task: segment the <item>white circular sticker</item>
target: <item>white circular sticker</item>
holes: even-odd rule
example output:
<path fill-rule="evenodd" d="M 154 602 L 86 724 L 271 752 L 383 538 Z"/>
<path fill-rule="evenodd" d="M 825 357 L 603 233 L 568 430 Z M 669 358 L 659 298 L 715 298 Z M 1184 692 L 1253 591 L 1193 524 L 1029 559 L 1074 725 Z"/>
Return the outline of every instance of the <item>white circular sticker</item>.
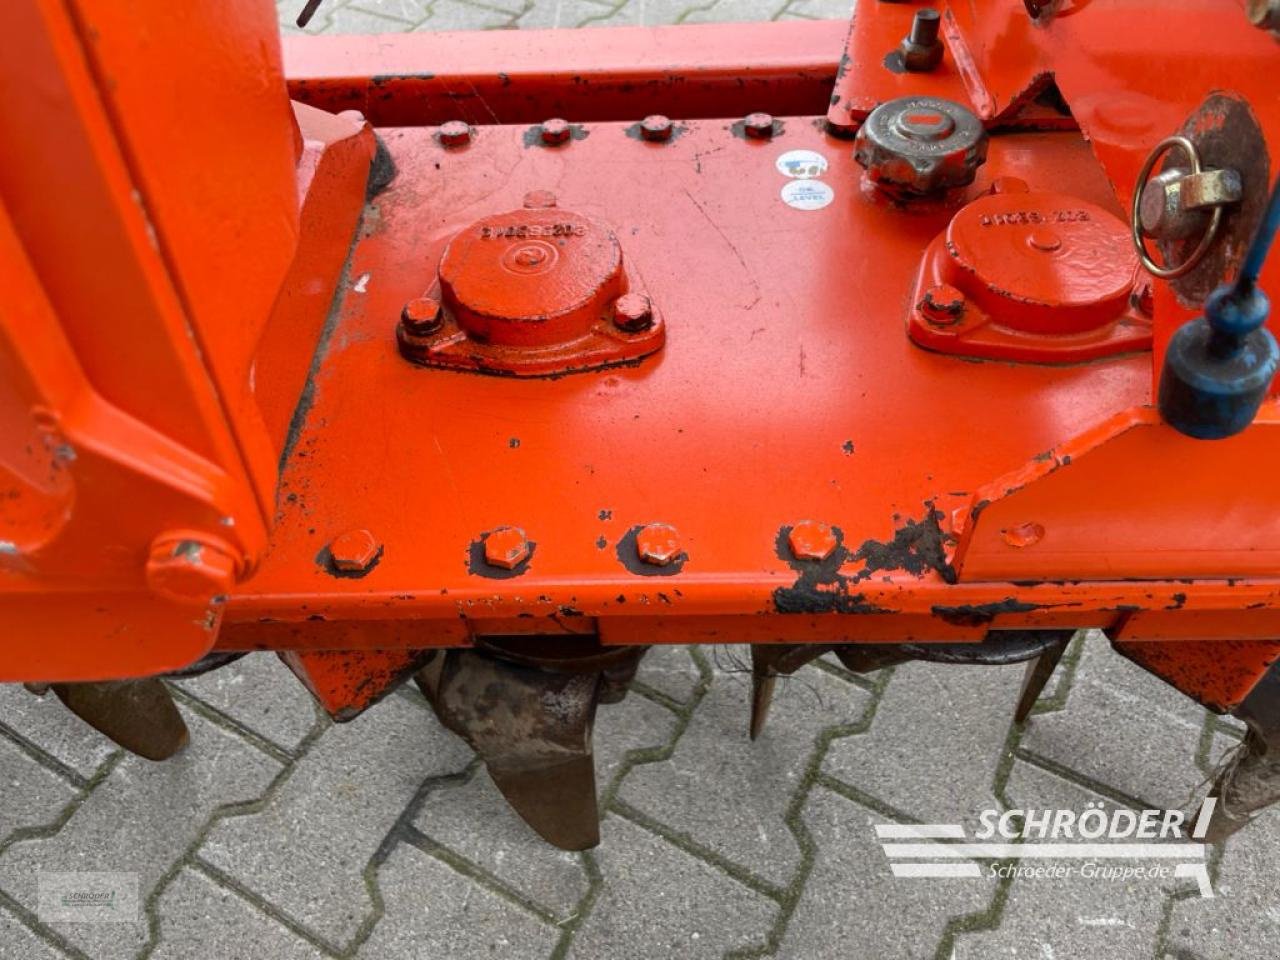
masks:
<path fill-rule="evenodd" d="M 817 210 L 829 205 L 834 197 L 834 189 L 824 182 L 817 180 L 791 180 L 782 187 L 781 194 L 782 200 L 791 207 L 802 210 Z"/>
<path fill-rule="evenodd" d="M 809 150 L 793 150 L 784 153 L 777 158 L 775 162 L 776 169 L 785 176 L 798 179 L 812 179 L 820 176 L 828 169 L 828 162 L 822 154 Z"/>

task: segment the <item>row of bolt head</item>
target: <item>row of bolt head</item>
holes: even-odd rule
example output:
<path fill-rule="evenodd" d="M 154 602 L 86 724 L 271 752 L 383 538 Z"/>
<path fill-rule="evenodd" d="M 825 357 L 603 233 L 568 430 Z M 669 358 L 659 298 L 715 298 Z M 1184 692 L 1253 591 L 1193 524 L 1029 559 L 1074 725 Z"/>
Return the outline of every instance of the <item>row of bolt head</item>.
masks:
<path fill-rule="evenodd" d="M 364 572 L 370 568 L 383 548 L 381 543 L 368 529 L 355 529 L 344 532 L 329 543 L 329 555 L 334 568 L 344 572 Z M 489 531 L 483 538 L 483 554 L 486 564 L 506 570 L 515 570 L 531 556 L 532 548 L 525 531 L 518 526 L 502 526 Z M 636 537 L 636 555 L 641 561 L 658 566 L 668 566 L 675 562 L 683 552 L 682 542 L 676 527 L 663 523 L 651 523 L 639 528 Z"/>
<path fill-rule="evenodd" d="M 681 535 L 674 526 L 664 523 L 649 523 L 636 530 L 635 545 L 637 559 L 656 566 L 668 566 L 676 562 L 684 552 Z M 500 526 L 488 532 L 483 539 L 483 554 L 486 564 L 511 571 L 518 567 L 530 557 L 532 549 L 527 535 L 522 528 L 515 526 Z M 382 545 L 367 529 L 357 529 L 343 533 L 330 542 L 329 551 L 332 563 L 337 570 L 356 572 L 367 570 L 381 551 Z M 789 545 L 794 556 L 802 560 L 826 560 L 839 545 L 838 536 L 829 525 L 818 521 L 807 520 L 793 525 L 788 534 Z"/>
<path fill-rule="evenodd" d="M 428 296 L 410 299 L 402 309 L 400 320 L 404 332 L 415 337 L 429 336 L 439 331 L 444 325 L 444 311 L 439 299 Z M 633 292 L 622 295 L 614 302 L 613 322 L 621 330 L 628 333 L 640 333 L 653 326 L 653 312 L 650 298 L 644 294 Z"/>
<path fill-rule="evenodd" d="M 674 123 L 669 117 L 659 114 L 645 116 L 640 125 L 640 137 L 648 142 L 663 142 L 671 139 L 674 131 Z M 538 125 L 538 137 L 544 145 L 554 146 L 563 144 L 571 138 L 573 126 L 564 118 L 551 118 Z M 439 129 L 439 140 L 444 146 L 455 147 L 469 145 L 474 135 L 473 129 L 466 121 L 455 120 L 443 123 Z M 753 139 L 770 139 L 774 134 L 774 118 L 768 113 L 754 112 L 747 115 L 743 121 L 745 135 Z"/>

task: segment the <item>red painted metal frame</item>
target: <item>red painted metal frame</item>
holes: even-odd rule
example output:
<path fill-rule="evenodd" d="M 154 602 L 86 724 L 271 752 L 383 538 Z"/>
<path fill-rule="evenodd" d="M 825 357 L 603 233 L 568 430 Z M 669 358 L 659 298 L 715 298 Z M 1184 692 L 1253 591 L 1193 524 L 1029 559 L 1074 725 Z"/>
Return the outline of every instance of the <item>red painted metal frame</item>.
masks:
<path fill-rule="evenodd" d="M 996 136 L 978 181 L 954 202 L 904 209 L 864 185 L 850 148 L 821 117 L 842 29 L 829 23 L 580 33 L 290 40 L 290 92 L 314 107 L 360 110 L 377 123 L 400 173 L 366 211 L 328 326 L 320 325 L 363 194 L 373 135 L 357 118 L 284 113 L 273 48 L 244 62 L 213 60 L 210 85 L 226 80 L 217 156 L 238 171 L 237 134 L 268 149 L 265 181 L 221 183 L 199 151 L 170 141 L 181 98 L 167 91 L 156 116 L 136 123 L 149 91 L 127 65 L 142 56 L 111 5 L 84 0 L 81 22 L 41 28 L 61 44 L 59 65 L 18 60 L 15 75 L 73 70 L 79 114 L 101 128 L 75 134 L 110 211 L 94 223 L 125 224 L 132 266 L 146 267 L 165 343 L 191 348 L 174 330 L 212 339 L 201 360 L 148 357 L 193 392 L 190 407 L 154 411 L 171 438 L 207 455 L 237 501 L 228 528 L 245 578 L 222 604 L 177 607 L 187 623 L 167 650 L 152 642 L 178 616 L 134 585 L 83 622 L 55 615 L 0 666 L 5 678 L 74 679 L 157 671 L 198 656 L 220 625 L 219 649 L 284 649 L 331 710 L 358 709 L 412 664 L 408 651 L 469 643 L 474 635 L 566 632 L 620 645 L 711 640 L 755 643 L 980 639 L 991 628 L 1105 626 L 1133 657 L 1218 709 L 1234 705 L 1274 655 L 1280 625 L 1273 490 L 1231 497 L 1240 463 L 1267 477 L 1280 468 L 1274 405 L 1237 442 L 1188 446 L 1151 413 L 1151 359 L 1144 354 L 1064 366 L 969 362 L 919 349 L 903 332 L 922 253 L 958 208 L 1003 175 L 1122 212 L 1133 175 L 1148 145 L 1182 123 L 1225 63 L 1270 130 L 1280 129 L 1252 27 L 1224 45 L 1240 62 L 1175 45 L 1160 52 L 1165 73 L 1074 32 L 1095 7 L 1114 33 L 1124 4 L 1094 0 L 1019 48 L 1036 62 L 1002 58 L 981 23 L 952 19 L 948 36 L 967 31 L 988 91 L 1027 91 L 1045 54 L 1089 139 L 1036 113 L 1027 132 Z M 511 209 L 529 189 L 555 189 L 562 205 L 610 224 L 669 327 L 663 351 L 622 370 L 525 381 L 413 367 L 395 349 L 401 305 L 428 289 L 448 238 L 483 216 Z M 27 292 L 21 309 L 89 337 L 93 315 L 67 301 L 79 272 L 15 256 L 3 288 Z M 796 148 L 823 154 L 835 202 L 812 211 L 785 204 L 778 155 Z M 829 568 L 805 567 L 787 553 L 789 527 L 811 519 L 831 525 L 844 551 Z M 509 524 L 527 531 L 531 558 L 497 576 L 474 560 L 484 533 Z M 633 556 L 636 530 L 655 521 L 675 526 L 687 558 L 669 568 L 648 568 Z M 368 569 L 334 571 L 325 560 L 327 543 L 352 528 L 369 529 L 383 549 Z M 36 624 L 49 585 L 9 565 L 5 624 Z M 180 188 L 186 174 L 237 212 L 199 258 L 205 210 Z M 1201 630 L 1259 641 L 1221 649 L 1215 676 L 1192 683 L 1168 663 L 1203 661 Z M 552 151 L 531 142 L 529 125 L 555 113 L 584 124 L 583 135 Z M 104 368 L 90 380 L 138 392 L 100 342 L 82 340 L 73 352 Z M 38 254 L 36 208 L 18 209 L 0 244 Z M 1189 30 L 1236 5 L 1184 0 L 1165 14 Z M 780 114 L 773 139 L 747 140 L 733 121 L 761 107 Z M 672 113 L 679 135 L 655 144 L 632 135 L 641 116 Z M 944 76 L 894 76 L 886 91 L 930 93 L 959 89 Z M 431 123 L 464 118 L 477 128 L 468 147 L 445 149 Z M 52 341 L 27 341 L 16 323 L 0 331 L 29 371 Z M 33 166 L 0 163 L 4 202 L 33 202 L 19 189 Z M 81 409 L 41 384 L 25 383 L 15 403 Z M 65 429 L 87 450 L 104 439 L 99 420 L 70 418 Z M 209 496 L 163 509 L 168 530 L 220 501 Z M 1190 311 L 1157 288 L 1156 319 L 1168 330 Z M 149 542 L 136 536 L 115 558 L 136 579 Z M 15 135 L 33 123 L 22 104 L 6 103 L 0 119 Z M 240 315 L 226 288 L 240 265 L 252 287 Z M 160 30 L 178 35 L 193 23 L 146 3 Z M 94 646 L 121 622 L 148 642 Z M 35 19 L 65 17 L 51 0 L 22 0 Z M 264 553 L 275 453 L 286 452 Z M 248 47 L 271 5 L 259 2 L 239 39 Z M 840 84 L 885 80 L 864 62 Z M 849 49 L 880 42 L 860 18 Z M 150 486 L 129 482 L 116 499 L 150 497 Z M 224 75 L 240 66 L 269 94 Z M 1156 488 L 1148 479 L 1153 447 L 1164 471 Z M 1025 19 L 1021 5 L 1003 0 L 992 8 Z M 237 108 L 249 110 L 249 134 L 233 125 Z M 1111 483 L 1101 518 L 1094 493 Z"/>

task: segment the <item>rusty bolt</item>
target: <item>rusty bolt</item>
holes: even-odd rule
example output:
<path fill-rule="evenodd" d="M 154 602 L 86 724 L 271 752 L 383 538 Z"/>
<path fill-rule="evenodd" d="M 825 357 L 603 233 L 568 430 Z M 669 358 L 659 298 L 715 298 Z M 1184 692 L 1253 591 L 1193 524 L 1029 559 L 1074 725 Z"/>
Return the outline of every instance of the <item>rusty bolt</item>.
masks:
<path fill-rule="evenodd" d="M 559 118 L 552 118 L 543 122 L 540 127 L 540 137 L 542 142 L 547 145 L 557 145 L 565 143 L 570 137 L 571 131 L 570 125 L 566 120 Z"/>
<path fill-rule="evenodd" d="M 788 535 L 788 542 L 793 555 L 798 559 L 819 561 L 827 559 L 834 551 L 839 544 L 835 533 L 829 525 L 818 521 L 806 520 L 794 525 Z"/>
<path fill-rule="evenodd" d="M 931 325 L 940 326 L 950 326 L 959 322 L 965 309 L 965 298 L 962 292 L 950 284 L 938 284 L 927 289 L 919 306 L 920 311 Z"/>
<path fill-rule="evenodd" d="M 237 560 L 229 546 L 202 533 L 188 532 L 166 532 L 153 540 L 145 567 L 146 583 L 152 592 L 178 602 L 207 604 L 212 598 L 228 593 L 235 582 L 238 570 Z"/>
<path fill-rule="evenodd" d="M 443 145 L 452 147 L 465 145 L 470 142 L 472 135 L 471 127 L 466 122 L 454 120 L 445 123 L 439 128 L 440 141 Z"/>
<path fill-rule="evenodd" d="M 627 332 L 639 332 L 650 328 L 653 323 L 652 309 L 649 297 L 639 293 L 628 293 L 619 298 L 615 304 L 615 311 L 614 322 L 621 329 Z"/>
<path fill-rule="evenodd" d="M 341 534 L 330 542 L 329 550 L 333 566 L 338 570 L 350 572 L 365 572 L 371 567 L 381 551 L 383 544 L 367 529 L 352 529 Z"/>
<path fill-rule="evenodd" d="M 517 527 L 507 526 L 492 530 L 484 539 L 484 557 L 487 564 L 509 570 L 514 569 L 530 557 L 531 550 L 524 531 Z"/>
<path fill-rule="evenodd" d="M 555 194 L 548 190 L 535 190 L 527 192 L 523 199 L 523 206 L 530 209 L 545 208 L 553 208 L 557 206 L 557 198 Z"/>
<path fill-rule="evenodd" d="M 660 142 L 669 140 L 673 132 L 673 124 L 669 117 L 662 115 L 651 115 L 644 118 L 640 127 L 641 137 L 647 141 Z"/>
<path fill-rule="evenodd" d="M 401 322 L 406 332 L 416 336 L 428 335 L 438 330 L 443 325 L 443 311 L 438 300 L 431 297 L 420 297 L 407 302 L 402 310 Z"/>
<path fill-rule="evenodd" d="M 683 551 L 678 531 L 670 525 L 661 523 L 653 523 L 643 527 L 637 532 L 636 541 L 637 554 L 643 562 L 659 566 L 668 566 L 677 560 Z"/>
<path fill-rule="evenodd" d="M 762 112 L 754 112 L 744 117 L 744 131 L 747 137 L 754 139 L 768 139 L 773 136 L 774 128 L 774 118 L 770 114 Z"/>
<path fill-rule="evenodd" d="M 900 44 L 898 50 L 905 70 L 916 72 L 926 72 L 935 68 L 941 60 L 944 48 L 938 37 L 941 17 L 936 9 L 921 9 L 915 13 L 910 31 Z"/>

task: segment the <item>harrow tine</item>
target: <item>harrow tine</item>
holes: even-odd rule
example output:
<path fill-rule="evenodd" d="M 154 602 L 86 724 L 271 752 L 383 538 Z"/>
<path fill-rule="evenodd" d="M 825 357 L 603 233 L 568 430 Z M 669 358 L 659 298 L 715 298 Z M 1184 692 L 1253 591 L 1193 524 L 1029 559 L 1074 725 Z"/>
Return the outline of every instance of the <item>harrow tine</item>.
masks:
<path fill-rule="evenodd" d="M 479 754 L 496 786 L 524 821 L 545 840 L 564 850 L 584 850 L 599 844 L 599 820 L 592 748 L 592 729 L 601 688 L 601 672 L 562 673 L 506 662 L 474 651 L 454 649 L 437 658 L 417 674 L 416 680 L 444 726 L 460 736 Z"/>
<path fill-rule="evenodd" d="M 832 649 L 830 645 L 762 644 L 751 644 L 752 682 L 751 716 L 749 726 L 749 736 L 752 741 L 756 740 L 764 729 L 776 684 L 776 678 L 780 675 L 788 675 Z"/>
<path fill-rule="evenodd" d="M 1069 635 L 1027 663 L 1020 693 L 1014 715 L 1015 722 L 1020 724 L 1026 721 L 1062 657 L 1070 641 Z"/>
<path fill-rule="evenodd" d="M 1220 773 L 1208 796 L 1216 800 L 1204 838 L 1205 842 L 1216 843 L 1225 840 L 1250 822 L 1258 811 L 1280 800 L 1280 743 L 1273 742 L 1269 745 L 1263 737 L 1252 730 L 1246 735 L 1240 751 Z M 1202 805 L 1201 816 L 1206 811 Z"/>
<path fill-rule="evenodd" d="M 158 761 L 171 757 L 189 742 L 189 732 L 165 682 L 156 676 L 135 680 L 83 683 L 54 683 L 49 687 L 71 712 L 129 752 L 149 760 Z"/>

